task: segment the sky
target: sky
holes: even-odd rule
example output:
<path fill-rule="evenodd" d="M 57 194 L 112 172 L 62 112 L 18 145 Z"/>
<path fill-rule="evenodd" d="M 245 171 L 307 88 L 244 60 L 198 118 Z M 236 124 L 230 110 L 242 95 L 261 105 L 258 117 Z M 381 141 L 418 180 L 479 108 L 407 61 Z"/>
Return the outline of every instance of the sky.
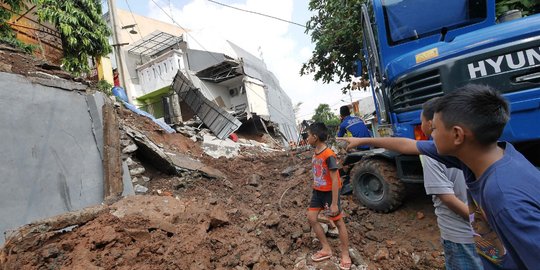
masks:
<path fill-rule="evenodd" d="M 312 75 L 300 76 L 299 72 L 303 63 L 309 59 L 314 46 L 309 35 L 304 32 L 304 27 L 233 9 L 205 0 L 116 0 L 117 8 L 127 10 L 131 9 L 133 13 L 170 23 L 175 24 L 164 12 L 169 13 L 176 23 L 182 27 L 194 31 L 216 33 L 226 40 L 231 41 L 254 55 L 263 59 L 269 70 L 275 74 L 279 81 L 282 88 L 292 100 L 293 105 L 302 102 L 296 120 L 310 119 L 316 107 L 322 103 L 328 104 L 337 115 L 340 106 L 350 103 L 351 99 L 356 100 L 371 94 L 359 91 L 352 91 L 351 95 L 341 93 L 342 84 L 333 83 L 329 84 L 314 81 Z M 304 25 L 311 16 L 308 6 L 309 0 L 215 0 L 218 2 L 239 8 L 265 14 Z"/>

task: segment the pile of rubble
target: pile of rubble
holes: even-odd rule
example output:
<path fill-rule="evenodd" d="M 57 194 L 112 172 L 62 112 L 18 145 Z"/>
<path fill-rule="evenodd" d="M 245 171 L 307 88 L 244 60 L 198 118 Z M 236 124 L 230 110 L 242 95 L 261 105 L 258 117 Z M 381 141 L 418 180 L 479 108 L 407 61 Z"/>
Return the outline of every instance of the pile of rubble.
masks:
<path fill-rule="evenodd" d="M 338 269 L 339 243 L 336 238 L 329 238 L 335 254 L 330 260 L 317 263 L 310 260 L 310 255 L 321 247 L 307 222 L 305 214 L 311 192 L 311 152 L 301 147 L 296 152 L 284 151 L 281 146 L 268 136 L 218 140 L 196 120 L 175 127 L 177 133 L 168 133 L 149 119 L 118 106 L 113 111 L 119 118 L 120 160 L 131 177 L 132 189 L 128 194 L 136 194 L 113 200 L 107 200 L 102 204 L 30 223 L 10 233 L 0 251 L 0 269 L 116 269 L 326 269 Z M 444 265 L 436 222 L 430 198 L 419 193 L 400 209 L 390 214 L 376 214 L 357 204 L 352 196 L 344 196 L 342 205 L 346 215 L 345 220 L 350 236 L 350 250 L 353 261 L 353 269 L 442 269 Z M 28 75 L 36 66 L 26 60 L 17 62 L 16 56 L 10 56 L 9 64 L 0 65 L 0 70 Z"/>
<path fill-rule="evenodd" d="M 53 218 L 55 226 L 44 226 L 52 222 L 39 221 L 20 230 L 18 237 L 9 238 L 2 250 L 0 261 L 6 269 L 63 268 L 106 269 L 117 268 L 164 269 L 336 269 L 339 256 L 338 239 L 330 238 L 336 256 L 326 262 L 314 263 L 309 257 L 319 246 L 306 220 L 305 211 L 310 195 L 310 152 L 258 152 L 252 156 L 242 153 L 235 158 L 213 158 L 203 153 L 200 141 L 195 142 L 183 134 L 165 134 L 154 125 L 135 115 L 120 110 L 122 131 L 123 158 L 128 164 L 137 191 L 146 195 L 129 196 L 109 205 L 98 206 L 78 212 L 67 223 L 65 217 Z M 350 238 L 354 269 L 442 269 L 444 260 L 438 240 L 438 233 L 429 198 L 420 196 L 401 209 L 391 214 L 376 214 L 356 204 L 352 197 L 345 196 L 343 201 Z M 179 169 L 171 174 L 165 163 L 149 160 L 142 149 L 152 144 L 175 164 L 174 156 L 188 157 L 222 173 L 220 177 L 206 173 L 201 169 Z M 420 220 L 417 216 L 418 212 L 424 213 Z"/>

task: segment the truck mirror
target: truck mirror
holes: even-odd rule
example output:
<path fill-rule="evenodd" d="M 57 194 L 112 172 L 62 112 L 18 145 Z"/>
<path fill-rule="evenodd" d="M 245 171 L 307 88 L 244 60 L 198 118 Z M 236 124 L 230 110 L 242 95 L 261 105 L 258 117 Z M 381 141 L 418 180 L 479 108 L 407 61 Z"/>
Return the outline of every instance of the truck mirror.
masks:
<path fill-rule="evenodd" d="M 363 72 L 362 71 L 362 64 L 361 60 L 357 59 L 354 64 L 355 68 L 355 77 L 361 77 Z"/>

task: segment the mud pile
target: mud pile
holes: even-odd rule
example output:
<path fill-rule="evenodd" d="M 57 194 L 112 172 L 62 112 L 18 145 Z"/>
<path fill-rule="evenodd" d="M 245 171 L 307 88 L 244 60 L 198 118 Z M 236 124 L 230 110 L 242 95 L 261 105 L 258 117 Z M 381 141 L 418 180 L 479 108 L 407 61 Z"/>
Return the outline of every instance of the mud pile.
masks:
<path fill-rule="evenodd" d="M 267 151 L 256 148 L 243 148 L 235 159 L 211 158 L 202 151 L 200 144 L 179 133 L 165 134 L 153 122 L 120 108 L 116 108 L 122 123 L 136 127 L 167 153 L 186 155 L 222 172 L 225 178 L 211 178 L 196 171 L 186 171 L 172 175 L 159 171 L 135 151 L 124 153 L 130 155 L 131 167 L 144 168 L 133 181 L 147 188 L 146 192 L 100 206 L 104 210 L 77 224 L 60 230 L 44 231 L 35 230 L 23 236 L 8 238 L 0 253 L 0 269 L 338 269 L 339 245 L 337 238 L 329 238 L 335 255 L 330 261 L 316 263 L 311 261 L 310 255 L 321 247 L 310 229 L 305 214 L 311 193 L 310 152 Z M 439 242 L 439 234 L 430 198 L 418 191 L 398 210 L 389 214 L 374 213 L 357 204 L 353 196 L 342 196 L 355 269 L 443 269 L 444 259 Z M 129 137 L 123 136 L 122 146 L 130 145 Z"/>

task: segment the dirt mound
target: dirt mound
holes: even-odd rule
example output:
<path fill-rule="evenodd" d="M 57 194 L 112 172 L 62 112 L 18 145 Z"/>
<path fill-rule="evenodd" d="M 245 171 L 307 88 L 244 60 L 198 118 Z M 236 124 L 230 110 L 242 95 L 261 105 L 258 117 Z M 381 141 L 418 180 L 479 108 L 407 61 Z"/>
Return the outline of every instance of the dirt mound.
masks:
<path fill-rule="evenodd" d="M 203 174 L 194 172 L 171 176 L 145 165 L 149 178 L 147 195 L 129 196 L 109 206 L 108 210 L 89 221 L 68 230 L 36 234 L 25 242 L 7 241 L 0 254 L 1 269 L 212 269 L 315 269 L 338 269 L 336 263 L 339 256 L 338 239 L 329 238 L 336 257 L 329 261 L 317 263 L 311 261 L 310 255 L 321 247 L 312 234 L 305 215 L 311 192 L 311 152 L 255 152 L 256 155 L 242 153 L 235 159 L 214 159 L 203 154 L 199 144 L 180 134 L 164 134 L 154 123 L 128 111 L 121 110 L 121 118 L 140 129 L 154 142 L 167 151 L 188 154 L 221 171 L 226 175 L 225 179 L 206 178 Z M 342 196 L 351 247 L 357 255 L 352 258 L 355 265 L 367 264 L 368 269 L 443 269 L 444 262 L 439 241 L 439 234 L 430 198 L 418 191 L 403 207 L 390 214 L 374 213 L 357 204 L 352 196 Z M 253 147 L 243 151 L 257 151 Z"/>
<path fill-rule="evenodd" d="M 4 268 L 10 269 L 60 268 L 99 269 L 232 269 L 292 269 L 303 262 L 321 267 L 321 263 L 312 263 L 308 255 L 320 246 L 314 241 L 305 217 L 305 211 L 310 192 L 307 160 L 289 156 L 267 156 L 259 160 L 243 159 L 228 160 L 220 159 L 213 163 L 228 175 L 226 180 L 192 179 L 191 184 L 179 187 L 169 186 L 170 196 L 130 196 L 112 205 L 109 212 L 69 232 L 58 233 L 37 245 L 24 250 L 11 250 L 8 254 Z M 350 197 L 345 197 L 344 207 L 347 212 L 346 222 L 350 233 L 351 246 L 359 252 L 371 269 L 427 269 L 442 268 L 443 260 L 438 242 L 438 231 L 430 207 L 430 202 L 424 198 L 413 202 L 392 214 L 379 214 L 373 213 L 356 204 Z M 297 163 L 293 176 L 287 177 L 281 176 L 282 169 Z M 181 179 L 167 179 L 153 179 L 156 183 L 169 180 L 175 184 L 181 184 Z M 424 211 L 425 217 L 419 220 L 415 214 L 419 211 Z M 338 256 L 337 239 L 331 241 Z"/>

